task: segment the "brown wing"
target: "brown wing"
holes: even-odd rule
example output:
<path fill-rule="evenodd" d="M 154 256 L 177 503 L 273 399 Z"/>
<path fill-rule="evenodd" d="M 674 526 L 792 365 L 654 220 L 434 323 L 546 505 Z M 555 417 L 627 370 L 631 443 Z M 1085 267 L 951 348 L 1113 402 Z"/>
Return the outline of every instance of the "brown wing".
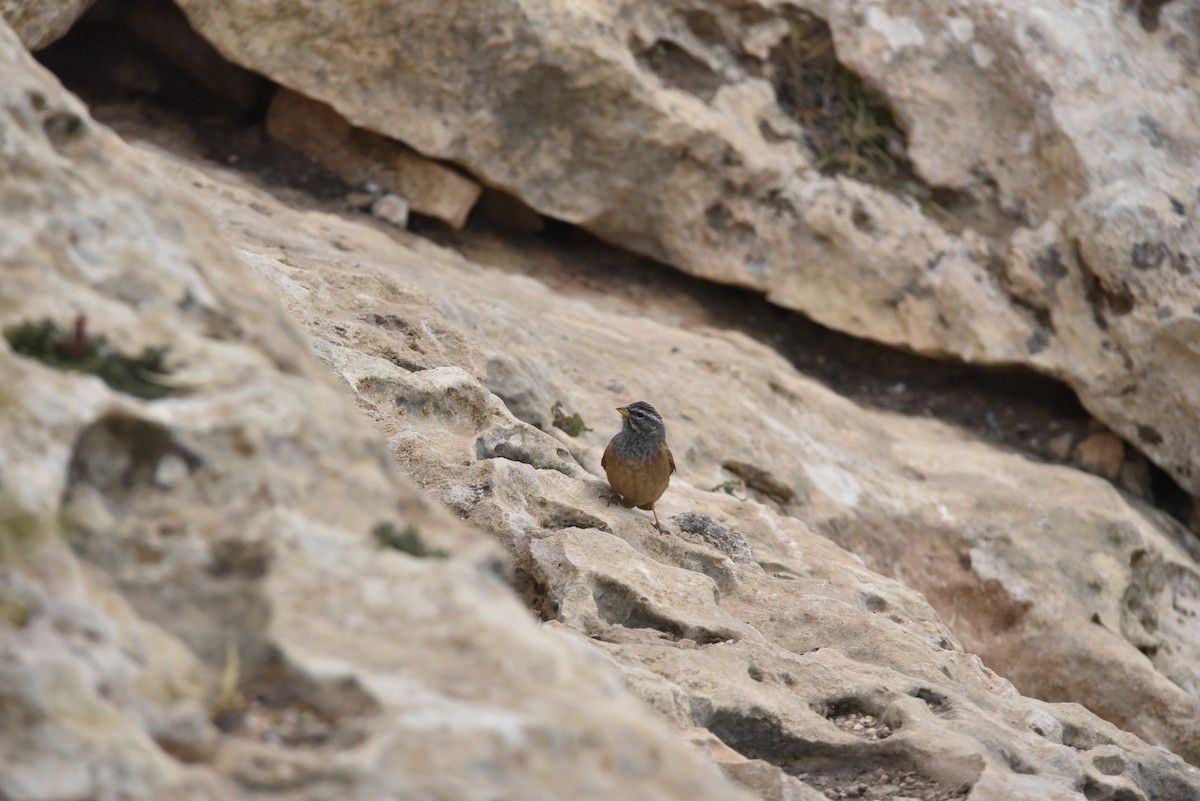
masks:
<path fill-rule="evenodd" d="M 662 448 L 666 453 L 670 466 L 670 472 L 673 473 L 677 470 L 673 459 L 673 455 L 665 439 L 662 441 Z"/>
<path fill-rule="evenodd" d="M 613 449 L 613 445 L 611 440 L 604 452 L 602 456 L 601 463 L 602 469 L 605 469 L 607 473 L 607 463 L 610 453 Z"/>

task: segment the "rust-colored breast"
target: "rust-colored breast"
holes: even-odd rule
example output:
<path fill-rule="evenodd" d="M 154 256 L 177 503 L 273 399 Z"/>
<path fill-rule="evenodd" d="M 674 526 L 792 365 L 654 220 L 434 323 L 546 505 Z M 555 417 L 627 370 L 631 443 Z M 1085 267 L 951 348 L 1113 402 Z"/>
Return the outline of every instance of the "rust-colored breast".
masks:
<path fill-rule="evenodd" d="M 611 442 L 603 454 L 601 463 L 613 491 L 622 498 L 624 506 L 648 509 L 661 497 L 669 485 L 670 477 L 675 468 L 672 455 L 664 440 L 659 455 L 648 461 L 621 458 L 616 455 Z"/>

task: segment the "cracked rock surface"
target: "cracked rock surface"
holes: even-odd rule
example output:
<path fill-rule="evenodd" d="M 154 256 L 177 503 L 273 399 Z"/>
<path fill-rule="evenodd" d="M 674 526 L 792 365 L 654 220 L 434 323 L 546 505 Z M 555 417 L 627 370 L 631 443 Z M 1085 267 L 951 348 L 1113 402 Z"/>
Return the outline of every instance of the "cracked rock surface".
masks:
<path fill-rule="evenodd" d="M 735 332 L 658 320 L 652 310 L 556 289 L 525 275 L 521 247 L 493 247 L 487 264 L 361 215 L 339 214 L 199 157 L 171 126 L 123 126 L 124 144 L 51 79 L 0 24 L 3 242 L 0 327 L 53 318 L 75 334 L 53 344 L 70 357 L 90 331 L 124 352 L 166 346 L 168 398 L 144 401 L 79 368 L 62 370 L 0 341 L 0 711 L 0 795 L 20 801 L 51 798 L 530 798 L 1191 800 L 1199 796 L 1199 578 L 1194 547 L 1180 526 L 1091 475 L 1000 451 L 939 422 L 864 410 L 800 374 L 776 352 Z M 642 188 L 679 190 L 682 206 L 606 206 L 616 195 L 578 193 L 579 221 L 610 237 L 639 224 L 637 249 L 707 257 L 722 271 L 755 239 L 771 248 L 794 230 L 742 228 L 754 208 L 735 184 L 722 190 L 738 208 L 703 216 L 725 233 L 705 241 L 682 210 L 705 206 L 734 169 L 759 190 L 809 156 L 772 106 L 767 78 L 741 82 L 726 49 L 765 61 L 788 31 L 783 6 L 595 3 L 490 5 L 492 26 L 471 52 L 522 60 L 543 46 L 590 69 L 593 106 L 640 97 L 658 144 L 689 141 L 696 168 L 660 184 L 653 150 L 621 140 Z M 922 209 L 866 184 L 808 173 L 793 190 L 812 199 L 813 247 L 840 250 L 872 292 L 869 252 L 897 269 L 935 244 L 954 251 L 931 270 L 937 291 L 914 304 L 868 301 L 865 316 L 934 350 L 1025 347 L 1034 314 L 970 271 L 993 241 L 925 222 Z M 663 411 L 679 471 L 658 506 L 666 532 L 655 531 L 646 512 L 608 505 L 598 457 L 620 422 L 612 408 L 642 398 Z M 860 19 L 817 5 L 838 38 L 849 23 L 878 32 L 861 44 L 892 60 L 922 34 L 919 23 L 872 6 Z M 562 183 L 578 182 L 551 137 L 525 160 L 561 159 L 533 205 L 560 202 Z M 181 3 L 216 42 L 222 26 L 255 23 L 254 11 L 221 22 L 227 3 Z M 427 47 L 454 10 L 465 41 L 478 21 L 462 3 L 425 16 Z M 925 233 L 854 240 L 894 211 Z M 471 123 L 481 139 L 454 142 L 453 107 L 440 110 L 449 147 L 477 147 L 489 130 L 485 103 Z M 963 296 L 942 340 L 912 322 Z M 764 135 L 747 108 L 774 125 L 772 165 L 743 158 Z M 325 29 L 334 51 L 362 8 L 355 6 Z M 568 138 L 586 108 L 565 103 L 559 136 Z M 542 70 L 539 87 L 574 86 L 571 71 Z M 579 437 L 553 427 L 555 409 L 580 416 Z M 344 73 L 306 72 L 317 84 L 354 74 L 350 57 Z M 1155 18 L 1168 30 L 1181 18 L 1172 4 Z M 295 3 L 296 20 L 332 8 Z M 595 140 L 571 150 L 586 168 Z M 387 57 L 356 40 L 355 57 Z M 703 41 L 714 56 L 688 56 Z"/>
<path fill-rule="evenodd" d="M 1150 589 L 1145 601 L 1159 610 L 1154 636 L 1171 645 L 1151 661 L 1139 647 L 1148 631 L 1125 598 L 1150 586 L 1129 565 L 1139 549 L 1183 576 L 1197 572 L 1174 527 L 1136 508 L 1099 478 L 997 451 L 939 423 L 864 411 L 804 378 L 770 350 L 728 331 L 676 329 L 559 294 L 511 269 L 481 266 L 417 236 L 330 214 L 292 211 L 241 179 L 146 145 L 139 154 L 208 207 L 248 266 L 274 284 L 290 313 L 307 326 L 315 351 L 343 380 L 405 471 L 452 511 L 494 536 L 507 549 L 521 596 L 558 632 L 604 656 L 639 696 L 683 730 L 706 729 L 741 759 L 721 763 L 727 774 L 769 795 L 796 780 L 831 795 L 867 785 L 948 798 L 1076 798 L 1128 789 L 1188 797 L 1195 770 L 1071 703 L 1046 703 L 1022 696 L 1004 675 L 1055 701 L 1081 701 L 1120 725 L 1184 754 L 1193 754 L 1189 660 L 1168 657 L 1198 648 L 1186 616 L 1169 617 L 1170 598 Z M 607 506 L 598 457 L 619 420 L 612 409 L 633 394 L 654 399 L 665 414 L 679 473 L 658 507 L 670 533 L 655 533 L 647 513 Z M 497 388 L 546 418 L 557 399 L 579 412 L 591 430 L 576 438 L 518 420 L 489 386 L 498 375 Z M 740 499 L 717 490 L 731 461 L 750 463 L 793 490 L 788 503 L 767 492 Z M 1115 748 L 1128 755 L 1130 770 L 1107 775 L 1092 763 Z M 424 369 L 412 361 L 433 348 L 452 364 Z M 405 308 L 405 324 L 375 325 L 393 308 Z M 1147 775 L 1178 777 L 1153 787 Z M 439 330 L 430 342 L 408 333 Z M 704 396 L 673 389 L 704 385 Z"/>
<path fill-rule="evenodd" d="M 1 108 L 0 203 L 4 208 L 0 329 L 47 317 L 109 339 L 120 350 L 166 346 L 175 395 L 150 402 L 121 391 L 80 367 L 63 370 L 0 343 L 0 796 L 13 801 L 102 798 L 158 800 L 452 798 L 748 798 L 622 687 L 613 668 L 539 628 L 496 573 L 496 546 L 423 496 L 401 475 L 378 434 L 362 419 L 259 277 L 230 249 L 215 225 L 31 61 L 10 29 L 0 23 Z M 381 521 L 403 526 L 455 558 L 424 558 L 382 548 L 371 532 Z M 469 396 L 483 418 L 501 404 L 477 388 Z M 526 427 L 512 421 L 514 449 Z"/>
<path fill-rule="evenodd" d="M 453 162 L 539 211 L 703 278 L 751 288 L 830 327 L 908 349 L 982 363 L 1023 365 L 1068 382 L 1091 412 L 1136 445 L 1192 493 L 1200 491 L 1200 388 L 1195 341 L 1200 327 L 1200 195 L 1190 177 L 1200 171 L 1200 11 L 1191 3 L 1057 2 L 938 3 L 921 0 L 666 2 L 591 0 L 564 5 L 535 0 L 362 3 L 352 9 L 300 2 L 267 6 L 246 0 L 179 0 L 194 26 L 230 59 L 335 108 L 354 124 L 397 138 L 428 156 Z M 783 68 L 813 25 L 825 26 L 839 62 L 882 93 L 902 130 L 911 178 L 872 183 L 825 174 L 804 114 L 821 112 L 794 100 L 838 75 L 794 74 Z"/>

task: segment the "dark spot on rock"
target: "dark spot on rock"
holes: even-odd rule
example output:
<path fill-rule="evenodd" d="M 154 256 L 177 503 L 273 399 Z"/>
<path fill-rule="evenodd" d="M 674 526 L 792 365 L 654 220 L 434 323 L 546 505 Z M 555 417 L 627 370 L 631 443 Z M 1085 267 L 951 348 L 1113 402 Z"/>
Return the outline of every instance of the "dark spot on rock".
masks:
<path fill-rule="evenodd" d="M 1013 772 L 1025 775 L 1036 775 L 1040 772 L 1038 768 L 1024 759 L 1019 755 L 1003 747 L 1000 752 L 1005 761 Z"/>
<path fill-rule="evenodd" d="M 179 522 L 164 511 L 169 495 L 191 491 L 187 488 L 204 466 L 202 459 L 185 448 L 164 425 L 132 415 L 113 414 L 95 421 L 77 436 L 67 470 L 67 485 L 64 495 L 64 507 L 71 522 L 70 541 L 73 547 L 91 561 L 104 564 L 133 561 L 145 564 L 158 562 L 162 557 L 162 546 L 153 540 L 146 540 L 132 533 Z M 81 499 L 95 498 L 104 504 L 106 515 L 80 514 L 82 508 L 74 505 Z M 183 467 L 176 479 L 167 487 L 162 480 L 161 468 L 172 463 Z M 113 528 L 129 534 L 118 538 Z"/>
<path fill-rule="evenodd" d="M 707 627 L 671 618 L 668 611 L 659 609 L 635 587 L 607 577 L 601 576 L 595 580 L 592 587 L 593 598 L 601 618 L 610 625 L 618 625 L 628 629 L 651 629 L 661 632 L 673 641 L 690 640 L 699 645 L 706 645 L 739 640 L 738 632 L 721 628 L 711 629 Z"/>
<path fill-rule="evenodd" d="M 936 714 L 942 714 L 948 711 L 951 707 L 951 705 L 945 696 L 931 689 L 925 688 L 920 688 L 910 694 L 926 703 L 927 706 Z"/>
<path fill-rule="evenodd" d="M 42 122 L 44 132 L 52 145 L 58 150 L 81 137 L 85 130 L 84 120 L 75 113 L 64 111 L 49 113 Z"/>
<path fill-rule="evenodd" d="M 32 108 L 36 111 L 41 111 L 45 109 L 46 105 L 46 98 L 42 93 L 34 90 L 30 90 L 27 95 L 27 98 Z"/>
<path fill-rule="evenodd" d="M 753 680 L 757 682 L 763 682 L 765 678 L 765 675 L 761 669 L 756 666 L 750 665 L 747 671 L 748 676 Z"/>
<path fill-rule="evenodd" d="M 796 219 L 798 215 L 794 205 L 786 198 L 781 190 L 777 188 L 770 191 L 761 201 L 775 216 Z"/>
<path fill-rule="evenodd" d="M 776 130 L 775 126 L 766 120 L 760 120 L 758 127 L 760 134 L 767 143 L 776 144 L 789 141 L 794 141 L 795 137 L 790 136 Z"/>
<path fill-rule="evenodd" d="M 1160 26 L 1160 10 L 1169 0 L 1123 0 L 1122 7 L 1123 11 L 1136 11 L 1139 23 L 1145 32 L 1152 33 L 1158 30 Z"/>
<path fill-rule="evenodd" d="M 1064 264 L 1061 253 L 1057 248 L 1051 247 L 1039 256 L 1035 261 L 1034 266 L 1037 271 L 1048 283 L 1053 284 L 1067 276 L 1067 270 Z"/>
<path fill-rule="evenodd" d="M 851 216 L 852 221 L 856 229 L 865 233 L 873 233 L 875 229 L 872 217 L 862 204 L 856 202 L 853 209 Z"/>
<path fill-rule="evenodd" d="M 684 17 L 685 23 L 691 32 L 699 39 L 710 44 L 721 44 L 725 43 L 725 37 L 718 20 L 712 13 L 701 10 L 687 12 Z"/>
<path fill-rule="evenodd" d="M 860 597 L 860 601 L 863 607 L 868 611 L 874 613 L 880 613 L 886 611 L 888 607 L 887 601 L 878 595 L 871 593 Z"/>
<path fill-rule="evenodd" d="M 705 219 L 708 227 L 717 232 L 724 232 L 729 228 L 733 220 L 732 214 L 727 207 L 722 204 L 714 204 L 705 210 Z"/>
<path fill-rule="evenodd" d="M 1184 216 L 1185 214 L 1185 207 L 1180 201 L 1173 197 L 1168 196 L 1169 201 L 1172 209 L 1177 215 Z"/>
<path fill-rule="evenodd" d="M 743 480 L 747 487 L 763 494 L 780 503 L 788 503 L 795 499 L 795 493 L 792 488 L 769 472 L 753 464 L 737 461 L 727 461 L 722 464 L 723 469 L 728 470 Z"/>
<path fill-rule="evenodd" d="M 1123 316 L 1129 314 L 1134 309 L 1135 301 L 1129 286 L 1122 282 L 1119 287 L 1110 287 L 1100 280 L 1093 277 L 1094 281 L 1093 287 L 1097 292 L 1100 305 L 1096 310 L 1098 320 L 1103 320 L 1102 312 L 1106 310 L 1117 316 Z M 1106 319 L 1100 328 L 1107 330 L 1107 323 Z"/>
<path fill-rule="evenodd" d="M 648 49 L 637 55 L 638 62 L 655 74 L 667 86 L 693 95 L 706 102 L 710 102 L 722 83 L 720 75 L 714 71 L 703 61 L 690 53 L 677 43 L 665 40 L 658 40 Z"/>
<path fill-rule="evenodd" d="M 1169 256 L 1169 252 L 1166 246 L 1160 242 L 1143 241 L 1134 245 L 1131 252 L 1131 262 L 1136 269 L 1144 271 L 1158 268 Z"/>
<path fill-rule="evenodd" d="M 1173 316 L 1173 311 L 1169 307 L 1163 306 L 1156 309 L 1156 318 L 1159 320 L 1163 320 L 1168 319 Z"/>
<path fill-rule="evenodd" d="M 207 569 L 208 574 L 215 578 L 227 578 L 236 577 L 248 579 L 259 579 L 265 574 L 272 555 L 269 543 L 258 541 L 232 537 L 216 540 L 210 547 L 211 561 Z"/>
<path fill-rule="evenodd" d="M 1138 117 L 1138 123 L 1140 131 L 1154 149 L 1161 149 L 1167 139 L 1167 134 L 1161 123 L 1156 119 L 1147 114 L 1143 114 Z"/>
<path fill-rule="evenodd" d="M 1151 445 L 1158 445 L 1162 443 L 1164 439 L 1160 432 L 1156 428 L 1146 425 L 1139 425 L 1137 431 L 1138 436 L 1141 441 Z"/>
<path fill-rule="evenodd" d="M 723 742 L 749 758 L 781 760 L 797 747 L 796 736 L 783 726 L 778 713 L 757 705 L 748 705 L 744 708 L 718 708 L 703 724 Z"/>
<path fill-rule="evenodd" d="M 1085 258 L 1079 241 L 1075 238 L 1072 242 L 1072 249 L 1076 262 L 1082 270 L 1084 275 L 1084 292 L 1092 312 L 1093 319 L 1098 328 L 1105 332 L 1108 328 L 1108 322 L 1104 315 L 1105 297 L 1103 286 Z"/>
<path fill-rule="evenodd" d="M 398 315 L 389 313 L 385 314 L 372 312 L 357 315 L 357 319 L 385 330 L 409 333 L 414 331 L 413 325 L 403 318 Z"/>
<path fill-rule="evenodd" d="M 926 270 L 930 272 L 936 270 L 945 257 L 945 252 L 939 251 L 928 260 L 925 266 Z"/>
<path fill-rule="evenodd" d="M 1102 623 L 1098 613 L 1093 613 L 1090 619 L 1093 624 L 1102 625 Z"/>
<path fill-rule="evenodd" d="M 1112 745 L 1114 741 L 1105 735 L 1096 727 L 1085 728 L 1072 723 L 1067 720 L 1062 720 L 1062 744 L 1079 751 L 1088 751 L 1102 745 Z"/>
<path fill-rule="evenodd" d="M 1049 333 L 1044 329 L 1039 329 L 1028 337 L 1025 344 L 1028 354 L 1033 355 L 1039 353 L 1047 347 L 1049 340 Z"/>

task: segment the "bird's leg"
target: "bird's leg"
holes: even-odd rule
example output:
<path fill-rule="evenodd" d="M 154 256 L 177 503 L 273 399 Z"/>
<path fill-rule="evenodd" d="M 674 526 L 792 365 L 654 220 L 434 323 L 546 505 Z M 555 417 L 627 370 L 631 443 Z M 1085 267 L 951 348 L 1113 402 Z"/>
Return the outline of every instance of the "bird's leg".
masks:
<path fill-rule="evenodd" d="M 661 533 L 663 533 L 663 530 L 659 521 L 655 507 L 652 504 L 650 508 L 654 516 L 655 524 L 655 528 Z"/>
<path fill-rule="evenodd" d="M 620 495 L 610 488 L 606 497 L 606 506 L 612 506 L 616 504 L 623 504 L 623 500 Z"/>

